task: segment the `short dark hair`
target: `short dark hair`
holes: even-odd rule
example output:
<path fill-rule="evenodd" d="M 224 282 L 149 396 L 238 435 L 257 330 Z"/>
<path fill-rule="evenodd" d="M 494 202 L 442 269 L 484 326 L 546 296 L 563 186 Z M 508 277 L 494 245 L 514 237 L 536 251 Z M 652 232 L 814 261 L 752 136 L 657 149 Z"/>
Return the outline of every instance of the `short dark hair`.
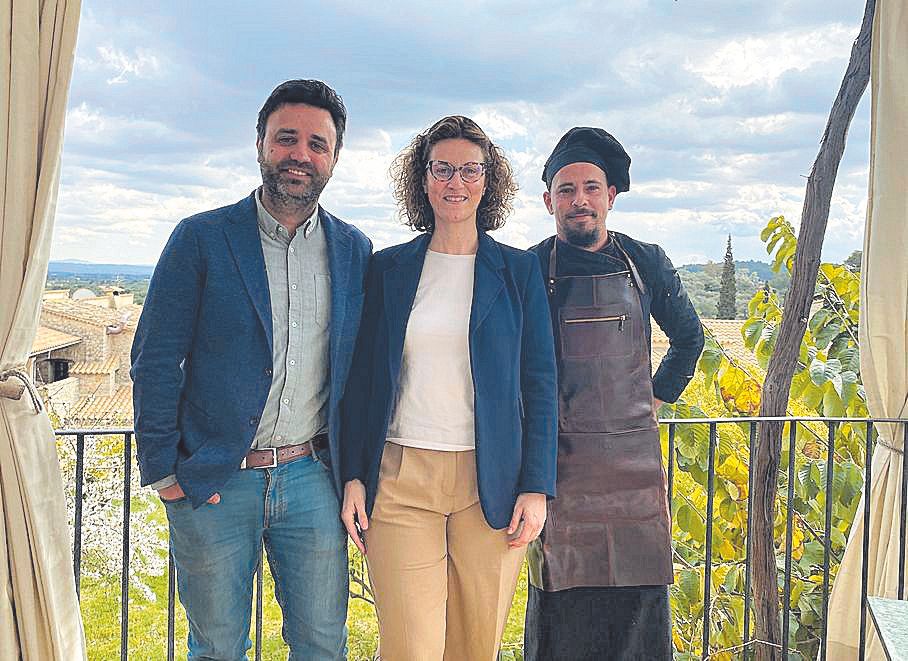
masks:
<path fill-rule="evenodd" d="M 336 130 L 337 138 L 335 149 L 335 156 L 339 151 L 342 145 L 347 113 L 343 100 L 332 88 L 322 81 L 311 79 L 286 80 L 275 88 L 265 102 L 258 114 L 257 127 L 257 134 L 259 142 L 264 139 L 267 121 L 271 114 L 283 105 L 299 103 L 308 105 L 326 110 L 330 113 Z"/>
<path fill-rule="evenodd" d="M 423 132 L 417 135 L 410 143 L 394 160 L 391 167 L 393 190 L 402 219 L 412 230 L 433 232 L 435 225 L 435 217 L 424 188 L 427 166 L 432 147 L 435 143 L 448 139 L 465 139 L 479 146 L 482 150 L 486 165 L 486 188 L 477 209 L 477 226 L 481 232 L 501 228 L 512 208 L 512 203 L 518 188 L 513 176 L 512 168 L 500 148 L 493 144 L 484 131 L 470 118 L 458 115 L 445 117 Z"/>

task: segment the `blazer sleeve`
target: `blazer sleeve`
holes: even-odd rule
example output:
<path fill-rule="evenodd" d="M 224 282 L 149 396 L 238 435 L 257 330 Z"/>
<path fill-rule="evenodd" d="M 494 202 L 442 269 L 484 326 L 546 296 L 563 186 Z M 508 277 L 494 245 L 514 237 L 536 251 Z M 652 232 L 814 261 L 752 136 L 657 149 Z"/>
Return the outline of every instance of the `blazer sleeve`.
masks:
<path fill-rule="evenodd" d="M 557 395 L 556 366 L 553 335 L 549 306 L 538 258 L 530 253 L 531 263 L 523 297 L 523 316 L 524 322 L 521 345 L 520 386 L 524 412 L 523 429 L 523 455 L 518 487 L 520 493 L 533 492 L 555 497 L 557 450 Z"/>
<path fill-rule="evenodd" d="M 341 404 L 342 427 L 343 431 L 340 447 L 340 475 L 343 483 L 353 479 L 366 480 L 368 469 L 368 454 L 369 412 L 374 373 L 373 369 L 375 346 L 379 336 L 378 330 L 383 308 L 383 296 L 381 278 L 373 255 L 368 268 L 365 283 L 365 296 L 362 315 L 350 370 L 346 384 L 345 394 Z"/>
<path fill-rule="evenodd" d="M 154 483 L 175 472 L 180 434 L 178 419 L 183 377 L 183 363 L 189 353 L 195 331 L 204 278 L 204 271 L 197 238 L 193 225 L 184 220 L 175 228 L 163 250 L 152 277 L 132 346 L 131 354 L 137 458 L 143 486 Z"/>
<path fill-rule="evenodd" d="M 653 392 L 655 397 L 666 402 L 675 402 L 693 376 L 697 361 L 704 345 L 704 334 L 700 320 L 672 263 L 662 249 L 658 247 L 656 258 L 656 277 L 651 280 L 659 286 L 653 288 L 651 310 L 652 316 L 668 338 L 670 345 L 653 378 Z"/>

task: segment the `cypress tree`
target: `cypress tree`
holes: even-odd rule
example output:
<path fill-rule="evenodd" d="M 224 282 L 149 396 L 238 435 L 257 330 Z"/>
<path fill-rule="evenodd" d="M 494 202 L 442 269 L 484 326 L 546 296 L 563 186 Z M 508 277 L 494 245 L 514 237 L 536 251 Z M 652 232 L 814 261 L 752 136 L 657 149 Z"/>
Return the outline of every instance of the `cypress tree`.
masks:
<path fill-rule="evenodd" d="M 719 296 L 717 306 L 717 319 L 735 319 L 736 315 L 736 300 L 735 267 L 732 251 L 731 238 L 729 234 L 727 243 L 727 247 L 721 276 Z"/>

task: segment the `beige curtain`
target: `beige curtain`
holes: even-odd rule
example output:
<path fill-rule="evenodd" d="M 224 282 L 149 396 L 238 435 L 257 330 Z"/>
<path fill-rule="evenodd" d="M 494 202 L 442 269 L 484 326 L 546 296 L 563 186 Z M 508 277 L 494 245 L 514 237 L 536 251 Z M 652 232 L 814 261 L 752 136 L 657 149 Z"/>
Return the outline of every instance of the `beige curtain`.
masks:
<path fill-rule="evenodd" d="M 860 331 L 861 368 L 871 416 L 908 419 L 908 172 L 905 165 L 908 152 L 908 7 L 904 0 L 877 0 L 873 32 L 871 73 L 872 117 L 870 186 L 863 255 Z M 903 430 L 898 425 L 878 425 L 879 442 L 872 461 L 869 575 L 868 594 L 897 599 Z M 865 524 L 860 507 L 833 590 L 830 607 L 829 658 L 835 661 L 857 659 L 859 642 L 862 545 Z M 867 659 L 882 661 L 886 658 L 875 635 L 869 634 Z"/>
<path fill-rule="evenodd" d="M 59 174 L 64 118 L 73 63 L 80 7 L 80 0 L 4 0 L 0 17 L 0 52 L 3 78 L 0 99 L 5 118 L 0 128 L 0 150 L 4 156 L 0 171 L 0 374 L 24 365 L 37 327 L 39 307 L 47 268 Z M 27 391 L 19 400 L 0 395 L 0 512 L 2 516 L 0 555 L 0 656 L 5 659 L 78 661 L 85 658 L 85 644 L 74 582 L 62 483 L 51 426 L 45 413 L 39 413 Z M 17 379 L 12 376 L 2 384 L 6 394 Z"/>

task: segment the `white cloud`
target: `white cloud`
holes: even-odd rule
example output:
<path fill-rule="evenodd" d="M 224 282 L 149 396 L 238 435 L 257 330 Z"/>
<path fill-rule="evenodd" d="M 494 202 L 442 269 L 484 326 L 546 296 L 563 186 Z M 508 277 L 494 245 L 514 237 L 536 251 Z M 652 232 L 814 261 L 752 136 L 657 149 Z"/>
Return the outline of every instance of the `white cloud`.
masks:
<path fill-rule="evenodd" d="M 706 81 L 722 90 L 751 85 L 771 85 L 784 73 L 791 70 L 804 71 L 820 63 L 832 60 L 847 59 L 851 44 L 857 36 L 856 28 L 836 23 L 805 32 L 793 30 L 767 36 L 753 37 L 730 41 L 703 57 L 690 56 L 685 65 L 686 69 L 703 77 Z"/>
<path fill-rule="evenodd" d="M 98 46 L 97 52 L 102 64 L 108 69 L 114 71 L 115 75 L 107 80 L 108 85 L 125 83 L 132 77 L 139 79 L 144 79 L 156 77 L 161 69 L 158 57 L 151 51 L 138 47 L 132 55 L 112 46 Z"/>
<path fill-rule="evenodd" d="M 106 114 L 99 110 L 92 108 L 84 101 L 77 106 L 67 110 L 65 128 L 67 141 L 84 142 L 95 144 L 109 144 L 125 140 L 160 140 L 164 138 L 184 140 L 190 140 L 190 136 L 172 129 L 161 122 L 149 119 L 124 117 Z"/>

